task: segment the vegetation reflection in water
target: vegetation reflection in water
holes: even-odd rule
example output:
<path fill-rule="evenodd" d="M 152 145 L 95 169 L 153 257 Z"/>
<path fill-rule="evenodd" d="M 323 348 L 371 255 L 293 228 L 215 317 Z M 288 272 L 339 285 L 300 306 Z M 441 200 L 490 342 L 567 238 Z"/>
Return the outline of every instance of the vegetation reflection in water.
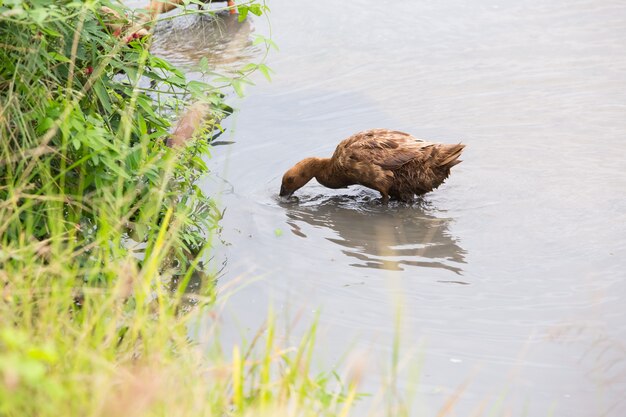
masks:
<path fill-rule="evenodd" d="M 262 51 L 253 41 L 254 27 L 250 19 L 239 21 L 238 15 L 232 15 L 224 12 L 211 15 L 194 15 L 177 17 L 176 19 L 164 21 L 157 26 L 155 32 L 155 39 L 152 46 L 153 53 L 166 58 L 171 62 L 183 68 L 188 68 L 200 62 L 205 57 L 210 68 L 216 68 L 220 70 L 234 70 L 259 56 Z"/>

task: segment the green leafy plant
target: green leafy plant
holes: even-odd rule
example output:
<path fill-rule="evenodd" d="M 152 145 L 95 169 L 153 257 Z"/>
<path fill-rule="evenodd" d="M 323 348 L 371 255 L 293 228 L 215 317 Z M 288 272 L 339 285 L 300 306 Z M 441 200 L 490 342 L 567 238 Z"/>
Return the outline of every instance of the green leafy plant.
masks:
<path fill-rule="evenodd" d="M 45 1 L 1 2 L 0 51 L 0 101 L 2 108 L 0 132 L 3 138 L 0 169 L 0 211 L 2 244 L 7 248 L 24 238 L 74 246 L 78 258 L 93 258 L 104 247 L 126 248 L 122 241 L 149 242 L 169 209 L 173 209 L 174 220 L 181 224 L 180 234 L 172 236 L 172 249 L 181 266 L 202 248 L 219 215 L 213 202 L 195 184 L 198 177 L 208 171 L 203 158 L 208 155 L 207 141 L 197 141 L 183 150 L 171 149 L 165 145 L 171 118 L 190 100 L 203 100 L 211 104 L 210 124 L 219 128 L 219 121 L 229 110 L 221 93 L 207 84 L 195 81 L 189 84 L 182 73 L 164 60 L 150 54 L 140 41 L 125 43 L 105 29 L 99 2 Z"/>

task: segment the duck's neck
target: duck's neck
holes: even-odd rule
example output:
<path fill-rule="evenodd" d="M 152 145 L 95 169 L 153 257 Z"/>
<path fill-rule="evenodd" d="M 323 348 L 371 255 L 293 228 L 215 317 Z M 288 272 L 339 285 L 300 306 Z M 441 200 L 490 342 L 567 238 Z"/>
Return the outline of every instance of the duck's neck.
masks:
<path fill-rule="evenodd" d="M 313 177 L 322 185 L 329 188 L 341 188 L 348 185 L 342 175 L 335 170 L 331 160 L 331 158 L 311 158 L 308 163 Z"/>

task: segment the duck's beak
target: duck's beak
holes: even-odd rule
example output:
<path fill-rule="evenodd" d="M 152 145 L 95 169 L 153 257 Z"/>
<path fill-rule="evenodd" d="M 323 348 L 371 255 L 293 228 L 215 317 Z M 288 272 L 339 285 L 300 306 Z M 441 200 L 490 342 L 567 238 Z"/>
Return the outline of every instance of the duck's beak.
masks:
<path fill-rule="evenodd" d="M 281 186 L 280 192 L 279 195 L 281 197 L 287 197 L 291 196 L 292 192 L 287 191 L 284 186 Z"/>

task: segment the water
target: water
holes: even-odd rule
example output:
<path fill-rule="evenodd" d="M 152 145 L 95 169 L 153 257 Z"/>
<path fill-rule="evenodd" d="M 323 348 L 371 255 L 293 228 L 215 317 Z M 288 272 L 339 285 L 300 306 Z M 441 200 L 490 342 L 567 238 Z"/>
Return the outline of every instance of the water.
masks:
<path fill-rule="evenodd" d="M 212 192 L 221 191 L 220 203 L 226 210 L 217 258 L 227 262 L 219 286 L 226 287 L 243 278 L 258 278 L 231 297 L 224 319 L 234 341 L 240 332 L 250 339 L 265 317 L 270 302 L 285 321 L 298 317 L 305 325 L 319 313 L 321 332 L 316 360 L 320 369 L 328 369 L 348 351 L 362 352 L 370 363 L 363 389 L 375 391 L 390 362 L 396 310 L 401 309 L 401 356 L 422 359 L 414 405 L 415 415 L 434 416 L 465 381 L 469 382 L 449 416 L 486 415 L 494 404 L 502 415 L 626 416 L 626 324 L 623 300 L 626 293 L 626 8 L 624 1 L 498 0 L 471 3 L 459 0 L 374 2 L 271 1 L 271 27 L 280 52 L 271 54 L 268 63 L 275 71 L 273 83 L 266 83 L 260 75 L 228 125 L 233 145 L 216 147 L 210 164 L 213 176 L 202 185 Z M 300 201 L 284 203 L 277 198 L 282 173 L 305 156 L 329 156 L 338 142 L 356 131 L 378 127 L 403 130 L 426 140 L 467 144 L 461 163 L 444 185 L 413 205 L 380 206 L 377 194 L 364 189 L 328 190 L 313 182 L 296 193 Z M 223 25 L 231 35 L 220 39 L 212 24 L 172 21 L 183 34 L 179 43 L 166 40 L 169 29 L 157 32 L 157 52 L 185 66 L 206 55 L 216 68 L 230 72 L 261 53 L 250 43 L 255 32 L 268 34 L 268 25 L 258 18 L 245 26 Z M 405 389 L 417 378 L 408 364 L 399 383 Z"/>

